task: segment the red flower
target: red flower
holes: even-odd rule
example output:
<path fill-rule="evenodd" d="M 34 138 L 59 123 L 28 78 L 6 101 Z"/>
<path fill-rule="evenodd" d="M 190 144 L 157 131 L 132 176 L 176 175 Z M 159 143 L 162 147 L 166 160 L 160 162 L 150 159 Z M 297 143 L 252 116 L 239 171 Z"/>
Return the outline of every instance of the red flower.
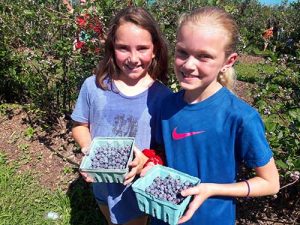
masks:
<path fill-rule="evenodd" d="M 80 42 L 82 41 L 77 40 L 75 44 L 75 48 L 77 49 L 81 49 L 85 44 L 85 42 Z"/>
<path fill-rule="evenodd" d="M 99 17 L 98 19 L 95 15 L 95 17 L 91 18 L 88 25 L 89 25 L 90 30 L 91 28 L 99 37 L 102 33 L 103 27 L 101 22 L 99 21 Z"/>
<path fill-rule="evenodd" d="M 80 27 L 85 27 L 87 25 L 88 21 L 88 20 L 90 16 L 89 14 L 83 14 L 85 15 L 78 16 L 76 19 L 76 24 Z"/>

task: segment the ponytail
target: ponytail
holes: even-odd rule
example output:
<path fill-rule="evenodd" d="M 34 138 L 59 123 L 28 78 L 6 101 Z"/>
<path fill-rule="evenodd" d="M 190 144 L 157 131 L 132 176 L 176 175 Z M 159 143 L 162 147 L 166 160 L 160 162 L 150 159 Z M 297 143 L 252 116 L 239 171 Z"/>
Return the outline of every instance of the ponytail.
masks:
<path fill-rule="evenodd" d="M 233 67 L 229 67 L 225 72 L 220 72 L 218 76 L 218 82 L 221 83 L 222 86 L 226 87 L 231 91 L 235 90 L 234 89 L 235 84 L 236 80 L 236 75 L 235 71 Z"/>

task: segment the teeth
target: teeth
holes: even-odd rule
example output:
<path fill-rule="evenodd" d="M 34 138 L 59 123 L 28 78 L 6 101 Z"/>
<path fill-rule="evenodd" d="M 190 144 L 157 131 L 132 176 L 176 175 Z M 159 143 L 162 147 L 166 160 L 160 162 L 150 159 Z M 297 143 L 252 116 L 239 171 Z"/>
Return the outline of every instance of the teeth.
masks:
<path fill-rule="evenodd" d="M 129 68 L 131 70 L 139 68 L 141 66 L 134 66 L 126 65 L 128 69 Z"/>
<path fill-rule="evenodd" d="M 183 77 L 188 78 L 196 78 L 199 76 L 188 74 L 184 74 L 183 72 L 181 73 Z"/>

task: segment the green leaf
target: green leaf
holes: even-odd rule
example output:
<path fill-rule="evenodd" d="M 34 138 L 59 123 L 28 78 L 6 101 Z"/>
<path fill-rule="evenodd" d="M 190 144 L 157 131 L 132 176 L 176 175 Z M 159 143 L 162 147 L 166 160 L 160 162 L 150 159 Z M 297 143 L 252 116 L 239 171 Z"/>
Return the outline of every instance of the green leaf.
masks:
<path fill-rule="evenodd" d="M 283 132 L 281 130 L 278 134 L 277 138 L 280 139 L 283 137 Z"/>
<path fill-rule="evenodd" d="M 300 158 L 298 158 L 294 163 L 295 168 L 296 170 L 300 170 Z"/>
<path fill-rule="evenodd" d="M 281 160 L 276 160 L 276 163 L 279 168 L 286 169 L 288 168 L 288 165 Z"/>
<path fill-rule="evenodd" d="M 300 121 L 300 109 L 296 109 L 294 110 L 289 110 L 288 113 L 292 118 L 297 120 Z"/>
<path fill-rule="evenodd" d="M 270 132 L 274 132 L 276 130 L 277 124 L 271 117 L 267 117 L 269 118 L 266 118 L 264 122 L 265 122 L 265 126 L 267 131 Z"/>
<path fill-rule="evenodd" d="M 31 16 L 34 15 L 34 12 L 30 10 L 24 10 L 24 14 L 27 16 Z"/>

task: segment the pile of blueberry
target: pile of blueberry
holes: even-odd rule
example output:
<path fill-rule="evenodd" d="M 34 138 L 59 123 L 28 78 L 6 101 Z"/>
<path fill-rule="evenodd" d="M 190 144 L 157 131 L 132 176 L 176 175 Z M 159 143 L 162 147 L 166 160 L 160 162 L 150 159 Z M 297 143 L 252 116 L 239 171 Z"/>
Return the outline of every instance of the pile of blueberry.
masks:
<path fill-rule="evenodd" d="M 174 204 L 179 204 L 186 198 L 181 195 L 181 191 L 194 186 L 193 184 L 187 181 L 186 182 L 182 182 L 178 177 L 178 179 L 174 179 L 171 175 L 169 175 L 164 178 L 159 177 L 159 176 L 154 179 L 150 186 L 148 186 L 145 190 L 146 193 L 151 195 L 155 197 L 156 198 L 168 201 Z"/>
<path fill-rule="evenodd" d="M 94 157 L 91 158 L 91 168 L 94 169 L 125 169 L 131 152 L 131 145 L 116 145 L 118 144 L 113 145 L 108 143 L 109 144 L 105 145 L 95 148 L 95 152 Z"/>

